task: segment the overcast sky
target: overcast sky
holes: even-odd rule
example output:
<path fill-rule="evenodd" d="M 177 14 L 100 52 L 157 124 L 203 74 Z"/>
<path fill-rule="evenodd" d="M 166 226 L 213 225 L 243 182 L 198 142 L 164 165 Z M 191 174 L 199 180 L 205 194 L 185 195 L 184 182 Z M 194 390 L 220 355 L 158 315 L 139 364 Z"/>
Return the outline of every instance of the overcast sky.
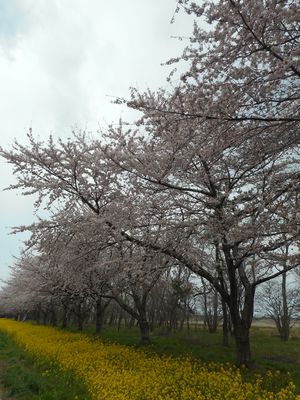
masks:
<path fill-rule="evenodd" d="M 114 96 L 126 97 L 130 85 L 140 88 L 166 86 L 165 79 L 170 69 L 159 65 L 171 57 L 180 55 L 185 43 L 171 38 L 171 36 L 188 36 L 192 29 L 192 18 L 182 13 L 177 16 L 174 24 L 170 24 L 176 5 L 177 0 L 0 0 L 0 108 L 1 112 L 0 125 L 0 145 L 8 149 L 15 137 L 20 142 L 26 142 L 26 134 L 31 126 L 34 134 L 46 139 L 50 133 L 56 136 L 67 137 L 75 126 L 95 132 L 99 126 L 104 127 L 121 116 L 126 118 L 126 110 L 110 103 Z M 9 272 L 8 266 L 13 264 L 13 256 L 18 256 L 25 235 L 9 235 L 11 226 L 28 224 L 34 221 L 32 199 L 11 191 L 1 191 L 13 181 L 10 166 L 0 159 L 1 174 L 0 179 L 0 278 L 5 279 Z"/>

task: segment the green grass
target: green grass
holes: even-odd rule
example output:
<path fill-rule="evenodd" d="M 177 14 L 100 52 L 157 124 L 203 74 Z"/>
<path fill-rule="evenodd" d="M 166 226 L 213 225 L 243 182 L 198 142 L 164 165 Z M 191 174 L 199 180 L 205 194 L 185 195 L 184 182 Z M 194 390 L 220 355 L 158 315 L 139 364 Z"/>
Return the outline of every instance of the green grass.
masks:
<path fill-rule="evenodd" d="M 274 369 L 278 370 L 284 373 L 289 373 L 297 387 L 297 391 L 300 395 L 300 332 L 299 328 L 293 330 L 290 340 L 286 342 L 281 341 L 275 329 L 275 328 L 256 328 L 252 328 L 252 336 L 251 340 L 253 357 L 256 363 L 263 368 Z"/>
<path fill-rule="evenodd" d="M 35 360 L 17 345 L 13 340 L 4 333 L 0 331 L 0 365 L 1 385 L 5 388 L 4 391 L 5 398 L 10 398 L 24 400 L 72 400 L 76 399 L 81 400 L 85 400 L 89 399 L 86 389 L 83 384 L 71 374 L 62 373 L 56 365 L 44 362 L 42 363 Z"/>
<path fill-rule="evenodd" d="M 233 346 L 225 349 L 222 345 L 222 338 L 219 332 L 213 335 L 202 330 L 192 331 L 189 334 L 185 331 L 179 331 L 169 334 L 163 331 L 156 331 L 151 334 L 151 344 L 146 347 L 139 344 L 140 338 L 138 329 L 134 328 L 128 329 L 123 327 L 118 332 L 115 328 L 105 327 L 100 336 L 103 341 L 114 342 L 130 346 L 141 347 L 147 351 L 152 351 L 161 354 L 166 354 L 178 357 L 186 355 L 190 355 L 195 358 L 198 358 L 204 361 L 227 362 L 234 362 L 235 355 Z"/>

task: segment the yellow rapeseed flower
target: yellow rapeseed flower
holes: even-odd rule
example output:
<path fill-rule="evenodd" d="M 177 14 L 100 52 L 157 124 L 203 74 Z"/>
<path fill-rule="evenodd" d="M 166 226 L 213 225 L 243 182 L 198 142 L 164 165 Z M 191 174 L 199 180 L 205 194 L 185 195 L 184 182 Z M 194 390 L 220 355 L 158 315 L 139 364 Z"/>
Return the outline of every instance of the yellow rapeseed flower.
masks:
<path fill-rule="evenodd" d="M 295 387 L 292 382 L 275 393 L 264 389 L 263 380 L 259 375 L 252 383 L 243 381 L 240 370 L 232 366 L 215 363 L 203 364 L 189 358 L 175 358 L 153 354 L 148 354 L 128 347 L 115 344 L 107 344 L 83 334 L 66 332 L 54 328 L 34 325 L 0 318 L 0 329 L 15 337 L 16 342 L 36 357 L 41 367 L 45 360 L 59 365 L 62 370 L 72 371 L 85 382 L 92 399 L 121 400 L 237 400 L 300 400 L 300 396 L 295 395 Z M 270 380 L 278 378 L 277 374 L 270 373 L 266 379 Z"/>

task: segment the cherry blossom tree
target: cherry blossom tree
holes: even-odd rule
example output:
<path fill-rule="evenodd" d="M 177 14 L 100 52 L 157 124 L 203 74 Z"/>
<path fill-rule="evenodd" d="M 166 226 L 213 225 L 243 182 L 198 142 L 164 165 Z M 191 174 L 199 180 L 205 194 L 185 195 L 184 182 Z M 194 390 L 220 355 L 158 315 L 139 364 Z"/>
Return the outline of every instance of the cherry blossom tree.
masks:
<path fill-rule="evenodd" d="M 23 254 L 15 263 L 11 268 L 11 274 L 1 291 L 1 306 L 6 313 L 12 313 L 17 318 L 23 320 L 34 313 L 39 322 L 42 313 L 45 319 L 48 315 L 51 323 L 56 325 L 56 317 L 55 308 L 57 304 L 58 294 L 54 282 L 51 269 L 42 267 L 40 262 L 39 257 L 27 254 Z"/>
<path fill-rule="evenodd" d="M 88 190 L 80 191 L 78 183 L 74 184 L 74 169 L 70 170 L 62 161 L 65 154 L 60 151 L 55 152 L 40 144 L 37 150 L 31 137 L 33 148 L 4 154 L 17 166 L 20 176 L 19 187 L 33 188 L 42 196 L 46 190 L 46 198 L 53 194 L 59 200 L 62 192 L 66 207 L 81 202 L 83 207 L 90 211 L 89 217 L 85 216 L 76 227 L 82 230 L 86 221 L 90 226 L 90 237 L 95 238 L 98 248 L 101 241 L 106 248 L 111 243 L 129 242 L 159 252 L 180 262 L 196 274 L 203 277 L 213 285 L 228 305 L 236 337 L 240 361 L 245 362 L 250 358 L 249 333 L 253 312 L 254 293 L 257 285 L 279 275 L 282 271 L 275 272 L 262 261 L 271 254 L 275 263 L 279 256 L 277 250 L 287 242 L 298 240 L 297 221 L 287 202 L 298 190 L 293 167 L 295 163 L 294 155 L 289 156 L 290 146 L 284 154 L 269 153 L 263 148 L 254 155 L 250 155 L 244 142 L 232 145 L 230 151 L 224 151 L 223 145 L 213 146 L 202 129 L 190 134 L 189 141 L 174 141 L 176 130 L 171 138 L 168 131 L 160 131 L 158 137 L 153 126 L 153 136 L 143 140 L 130 138 L 130 143 L 121 144 L 111 149 L 107 159 L 98 162 L 100 170 L 104 163 L 111 164 L 112 172 L 115 164 L 125 182 L 118 195 L 112 180 L 106 188 L 102 182 L 103 197 L 95 198 L 92 179 L 87 173 L 81 177 Z M 285 259 L 288 270 L 298 264 L 298 253 L 294 252 Z M 187 124 L 183 123 L 178 133 L 187 133 Z M 110 186 L 114 189 L 115 196 L 108 201 Z M 287 239 L 283 242 L 281 238 L 284 232 Z M 95 232 L 100 232 L 101 236 L 95 236 Z M 26 180 L 21 177 L 25 172 Z M 213 253 L 215 262 L 211 262 Z M 127 140 L 127 133 L 122 139 Z M 40 161 L 35 155 L 39 153 Z M 164 176 L 158 177 L 158 172 Z"/>
<path fill-rule="evenodd" d="M 89 210 L 81 211 L 73 208 L 69 209 L 63 209 L 47 220 L 42 220 L 28 227 L 32 234 L 26 245 L 40 254 L 39 259 L 40 264 L 44 267 L 43 274 L 51 278 L 52 286 L 48 287 L 49 291 L 63 302 L 64 310 L 66 306 L 75 315 L 79 329 L 82 330 L 84 320 L 88 315 L 86 308 L 91 308 L 91 303 L 95 309 L 96 325 L 96 333 L 100 332 L 104 317 L 104 312 L 111 300 L 116 301 L 120 307 L 132 316 L 138 323 L 141 334 L 141 343 L 146 344 L 150 343 L 147 301 L 150 293 L 162 274 L 168 267 L 168 261 L 161 254 L 128 242 L 110 240 L 106 231 L 102 232 L 101 227 L 93 222 L 93 215 Z M 39 285 L 37 280 L 37 290 Z"/>
<path fill-rule="evenodd" d="M 199 17 L 204 16 L 211 29 L 205 31 L 196 23 L 191 42 L 182 56 L 169 62 L 188 60 L 191 66 L 181 77 L 181 83 L 175 89 L 141 93 L 133 89 L 127 105 L 143 112 L 136 131 L 126 130 L 126 126 L 112 127 L 109 138 L 115 147 L 106 149 L 107 157 L 130 174 L 135 186 L 149 196 L 149 210 L 157 209 L 157 224 L 161 226 L 158 216 L 163 214 L 165 223 L 172 225 L 173 242 L 169 247 L 161 245 L 165 252 L 180 260 L 192 270 L 208 280 L 218 291 L 229 307 L 236 338 L 238 363 L 250 364 L 249 331 L 253 313 L 254 292 L 257 285 L 283 273 L 283 269 L 277 272 L 265 267 L 264 259 L 271 256 L 276 266 L 277 250 L 284 246 L 281 234 L 287 234 L 289 244 L 298 240 L 298 212 L 290 213 L 290 202 L 299 190 L 299 26 L 299 5 L 293 1 L 224 1 L 204 2 L 200 5 L 186 1 L 178 1 L 187 11 Z M 215 274 L 204 267 L 208 250 L 213 244 L 218 246 L 219 252 L 215 259 Z M 297 245 L 291 257 L 286 257 L 287 269 L 294 268 L 299 262 Z M 296 211 L 300 206 L 295 199 L 293 207 Z M 176 232 L 181 232 L 181 240 L 176 236 Z M 188 238 L 184 247 L 182 238 Z"/>
<path fill-rule="evenodd" d="M 102 243 L 129 243 L 161 254 L 183 265 L 193 273 L 205 279 L 214 287 L 228 307 L 235 334 L 238 364 L 250 365 L 251 359 L 249 332 L 253 315 L 254 297 L 257 286 L 295 268 L 299 263 L 299 200 L 299 106 L 299 6 L 296 1 L 267 0 L 261 1 L 223 0 L 198 4 L 185 0 L 177 3 L 198 18 L 190 43 L 182 56 L 169 62 L 187 60 L 189 66 L 176 85 L 173 81 L 170 90 L 139 92 L 133 88 L 127 105 L 141 112 L 141 117 L 134 128 L 122 123 L 111 127 L 101 140 L 95 140 L 83 134 L 76 134 L 68 141 L 42 143 L 29 134 L 29 145 L 15 143 L 11 151 L 1 150 L 1 154 L 13 167 L 18 180 L 11 188 L 22 188 L 25 194 L 38 194 L 37 207 L 45 200 L 48 207 L 61 203 L 65 209 L 78 207 L 89 211 L 94 232 L 100 232 L 105 239 Z M 279 251 L 288 243 L 293 249 L 289 255 Z M 205 32 L 201 24 L 203 17 L 210 26 Z M 282 265 L 283 257 L 285 267 L 275 271 L 275 265 Z"/>
<path fill-rule="evenodd" d="M 150 338 L 149 307 L 148 305 L 149 295 L 159 280 L 162 274 L 167 268 L 168 262 L 163 258 L 161 254 L 133 244 L 129 242 L 120 249 L 121 254 L 117 254 L 116 260 L 117 260 L 115 273 L 115 277 L 110 286 L 111 294 L 112 298 L 127 312 L 137 321 L 139 326 L 142 344 L 150 344 Z M 121 294 L 125 295 L 125 299 L 129 297 L 133 303 L 129 305 Z"/>

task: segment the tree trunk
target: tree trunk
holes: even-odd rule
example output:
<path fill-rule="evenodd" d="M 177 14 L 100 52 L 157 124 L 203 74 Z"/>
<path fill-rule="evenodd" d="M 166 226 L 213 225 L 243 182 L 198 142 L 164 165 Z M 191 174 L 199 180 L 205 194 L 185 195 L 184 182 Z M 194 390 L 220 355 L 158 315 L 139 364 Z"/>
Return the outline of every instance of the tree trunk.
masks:
<path fill-rule="evenodd" d="M 236 362 L 238 366 L 242 366 L 243 365 L 247 367 L 251 367 L 251 357 L 250 344 L 249 329 L 240 327 L 236 328 L 235 332 L 236 352 Z"/>
<path fill-rule="evenodd" d="M 78 330 L 81 331 L 83 330 L 83 324 L 84 318 L 82 314 L 82 304 L 83 303 L 79 302 L 76 308 L 77 325 Z"/>
<path fill-rule="evenodd" d="M 40 302 L 37 306 L 36 311 L 36 318 L 35 316 L 37 324 L 40 324 L 41 322 L 41 306 Z"/>
<path fill-rule="evenodd" d="M 250 335 L 250 329 L 253 316 L 254 294 L 254 290 L 246 291 L 245 295 L 243 309 L 244 310 L 240 311 L 238 302 L 230 307 L 230 311 L 232 322 L 234 329 L 234 334 L 236 345 L 236 362 L 238 366 L 243 365 L 247 367 L 251 367 Z"/>
<path fill-rule="evenodd" d="M 190 324 L 189 311 L 187 311 L 186 322 L 188 336 L 190 333 Z"/>
<path fill-rule="evenodd" d="M 123 315 L 119 315 L 118 319 L 117 328 L 118 332 L 120 330 L 123 317 L 121 316 Z"/>
<path fill-rule="evenodd" d="M 57 319 L 56 312 L 54 307 L 52 307 L 50 312 L 51 312 L 50 322 L 52 326 L 57 326 Z"/>
<path fill-rule="evenodd" d="M 103 299 L 100 297 L 96 302 L 96 332 L 98 335 L 101 331 L 103 326 L 105 311 L 109 303 L 109 301 L 108 301 L 105 303 L 103 303 Z"/>
<path fill-rule="evenodd" d="M 139 316 L 138 321 L 140 329 L 141 340 L 141 344 L 146 345 L 150 344 L 150 326 L 147 318 L 146 307 L 146 301 L 142 301 L 142 302 L 138 304 L 138 312 Z"/>
<path fill-rule="evenodd" d="M 67 327 L 68 321 L 68 307 L 67 305 L 63 305 L 63 309 L 62 322 L 62 329 L 65 329 Z"/>
<path fill-rule="evenodd" d="M 80 316 L 78 316 L 77 321 L 77 327 L 79 331 L 82 331 L 83 329 L 83 318 Z"/>
<path fill-rule="evenodd" d="M 134 325 L 136 320 L 135 319 L 133 316 L 131 316 L 128 323 L 128 328 L 131 329 Z"/>
<path fill-rule="evenodd" d="M 180 321 L 180 328 L 178 328 L 182 331 L 184 327 L 185 319 L 185 315 L 182 315 Z"/>
<path fill-rule="evenodd" d="M 228 347 L 229 345 L 229 325 L 227 307 L 226 303 L 223 298 L 222 300 L 222 304 L 223 320 L 222 328 L 223 336 L 223 346 Z"/>
<path fill-rule="evenodd" d="M 65 310 L 63 312 L 62 323 L 61 327 L 62 329 L 66 329 L 67 327 L 67 314 Z"/>
<path fill-rule="evenodd" d="M 214 288 L 213 293 L 213 310 L 210 311 L 209 326 L 209 331 L 210 333 L 214 333 L 217 331 L 218 325 L 218 306 L 219 304 L 218 293 Z"/>
<path fill-rule="evenodd" d="M 146 345 L 150 344 L 150 328 L 149 324 L 147 320 L 139 320 L 138 323 L 139 323 L 141 339 L 141 343 L 142 345 Z"/>
<path fill-rule="evenodd" d="M 226 261 L 229 278 L 230 291 L 226 301 L 229 308 L 232 323 L 234 330 L 234 334 L 236 346 L 236 364 L 239 366 L 251 367 L 250 334 L 250 329 L 253 317 L 254 305 L 255 285 L 251 284 L 245 272 L 243 263 L 241 262 L 236 266 L 235 261 L 238 257 L 238 248 L 236 247 L 232 249 L 227 244 L 223 244 L 223 249 Z"/>
<path fill-rule="evenodd" d="M 43 319 L 42 317 L 43 325 L 47 325 L 48 314 L 47 311 L 40 310 L 42 311 Z"/>
<path fill-rule="evenodd" d="M 111 326 L 114 324 L 115 318 L 115 313 L 112 311 L 111 311 L 108 322 L 108 325 Z"/>
<path fill-rule="evenodd" d="M 281 340 L 286 341 L 288 341 L 290 333 L 290 328 L 289 313 L 287 301 L 287 297 L 286 278 L 286 273 L 285 271 L 282 275 L 282 299 L 283 311 L 281 328 L 280 332 L 280 336 Z M 286 269 L 286 266 L 283 267 Z"/>

